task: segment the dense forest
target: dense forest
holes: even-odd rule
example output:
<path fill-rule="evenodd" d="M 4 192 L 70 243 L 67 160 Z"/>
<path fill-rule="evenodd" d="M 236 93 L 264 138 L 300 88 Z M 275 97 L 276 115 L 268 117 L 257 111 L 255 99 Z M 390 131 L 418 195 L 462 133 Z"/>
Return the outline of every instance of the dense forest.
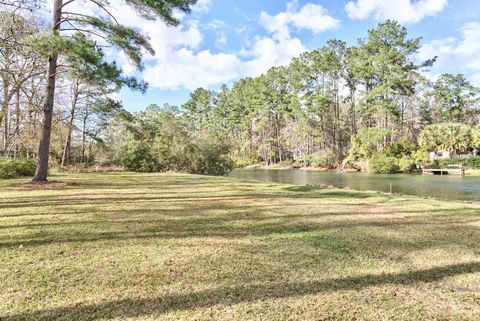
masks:
<path fill-rule="evenodd" d="M 143 112 L 128 112 L 128 107 L 111 97 L 123 87 L 141 91 L 147 90 L 147 84 L 125 76 L 115 62 L 107 62 L 98 36 L 106 37 L 108 43 L 127 52 L 140 69 L 142 52 L 152 52 L 147 40 L 133 30 L 95 17 L 83 17 L 70 12 L 64 12 L 59 24 L 53 27 L 18 10 L 6 10 L 1 13 L 0 38 L 1 153 L 4 159 L 37 160 L 37 180 L 46 179 L 45 167 L 49 163 L 60 170 L 86 167 L 116 167 L 139 171 L 163 171 L 170 170 L 209 174 L 225 174 L 235 166 L 245 166 L 254 164 L 311 166 L 327 168 L 354 168 L 387 173 L 412 170 L 416 167 L 432 165 L 428 153 L 445 151 L 454 156 L 452 161 L 473 167 L 480 167 L 480 157 L 475 157 L 480 146 L 480 91 L 461 74 L 447 73 L 431 79 L 426 72 L 437 60 L 417 61 L 422 38 L 411 38 L 404 27 L 393 20 L 381 23 L 352 45 L 340 40 L 330 40 L 323 47 L 307 52 L 293 59 L 289 65 L 274 67 L 258 77 L 242 79 L 232 84 L 224 85 L 217 91 L 199 88 L 192 92 L 188 101 L 180 106 L 147 106 Z M 65 35 L 61 37 L 57 26 L 64 26 L 63 21 L 85 27 L 65 28 Z M 174 1 L 186 13 L 193 1 Z M 162 12 L 166 23 L 176 24 L 169 12 Z M 58 59 L 57 70 L 52 72 L 52 58 Z M 52 74 L 55 78 L 56 90 L 52 91 Z M 92 32 L 83 32 L 89 26 Z"/>

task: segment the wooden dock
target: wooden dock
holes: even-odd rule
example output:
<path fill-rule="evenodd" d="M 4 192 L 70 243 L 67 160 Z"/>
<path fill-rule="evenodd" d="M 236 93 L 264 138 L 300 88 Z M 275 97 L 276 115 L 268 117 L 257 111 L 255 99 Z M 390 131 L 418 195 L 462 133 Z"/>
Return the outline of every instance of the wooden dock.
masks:
<path fill-rule="evenodd" d="M 440 175 L 440 176 L 454 174 L 452 175 L 456 175 L 465 176 L 465 170 L 463 167 L 459 166 L 460 167 L 443 168 L 439 169 L 429 169 L 431 168 L 426 169 L 422 169 L 422 171 L 423 175 L 427 174 Z"/>

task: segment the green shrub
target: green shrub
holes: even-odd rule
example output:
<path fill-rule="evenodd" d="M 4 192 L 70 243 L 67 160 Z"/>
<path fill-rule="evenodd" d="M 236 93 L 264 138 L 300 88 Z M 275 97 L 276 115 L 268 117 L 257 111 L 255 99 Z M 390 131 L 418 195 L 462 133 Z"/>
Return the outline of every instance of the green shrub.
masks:
<path fill-rule="evenodd" d="M 400 168 L 399 163 L 397 158 L 390 156 L 388 156 L 382 153 L 377 153 L 372 156 L 369 161 L 369 168 L 371 172 L 375 173 L 388 174 L 395 173 L 399 172 Z"/>
<path fill-rule="evenodd" d="M 380 153 L 383 151 L 385 139 L 388 141 L 390 141 L 393 135 L 393 131 L 388 129 L 382 128 L 360 128 L 357 133 L 351 137 L 351 147 L 346 157 L 343 162 L 343 166 L 349 163 L 354 163 L 363 160 L 367 160 L 371 158 L 375 153 Z"/>
<path fill-rule="evenodd" d="M 3 161 L 3 159 L 0 163 L 0 179 L 9 179 L 17 177 L 15 170 L 15 168 L 11 165 L 9 161 Z"/>
<path fill-rule="evenodd" d="M 35 174 L 36 168 L 36 161 L 28 159 L 21 159 L 13 161 L 13 165 L 18 176 L 32 176 Z"/>
<path fill-rule="evenodd" d="M 472 128 L 472 147 L 476 148 L 480 148 L 480 125 L 478 125 Z"/>
<path fill-rule="evenodd" d="M 248 166 L 253 165 L 257 163 L 257 160 L 253 158 L 246 158 L 237 156 L 233 156 L 232 159 L 234 163 L 234 167 L 237 168 L 243 168 Z"/>
<path fill-rule="evenodd" d="M 480 169 L 480 157 L 478 156 L 472 156 L 465 159 L 465 164 L 464 164 L 467 168 L 476 169 Z"/>
<path fill-rule="evenodd" d="M 226 175 L 233 169 L 234 163 L 230 156 L 230 146 L 222 142 L 215 142 L 214 140 L 206 139 L 200 139 L 188 147 L 188 159 L 186 171 L 194 174 L 217 175 Z"/>
<path fill-rule="evenodd" d="M 122 158 L 122 163 L 128 170 L 140 172 L 175 171 L 186 172 L 194 174 L 221 175 L 225 175 L 233 169 L 234 163 L 230 156 L 230 146 L 222 142 L 218 142 L 213 139 L 186 139 L 179 141 L 164 139 L 166 137 L 158 136 L 153 143 L 133 140 L 127 143 Z"/>
<path fill-rule="evenodd" d="M 415 145 L 410 141 L 406 138 L 400 140 L 393 143 L 387 147 L 384 153 L 388 156 L 396 157 L 397 158 L 401 158 L 406 155 L 408 156 L 412 154 L 412 153 L 415 149 Z"/>
<path fill-rule="evenodd" d="M 467 168 L 474 169 L 480 169 L 480 157 L 476 156 L 469 156 L 471 157 L 464 158 L 458 157 L 454 157 L 447 159 L 443 159 L 438 161 L 440 167 L 448 167 L 449 165 L 453 165 L 460 164 Z"/>
<path fill-rule="evenodd" d="M 20 177 L 25 176 L 34 176 L 36 168 L 36 163 L 34 160 L 24 159 L 17 159 L 13 160 L 9 159 L 0 159 L 0 179 L 7 179 Z"/>
<path fill-rule="evenodd" d="M 429 159 L 428 152 L 424 150 L 418 150 L 413 153 L 412 152 L 412 157 L 413 161 L 417 164 L 425 164 L 429 162 Z"/>
<path fill-rule="evenodd" d="M 410 157 L 406 155 L 399 159 L 398 160 L 398 165 L 401 171 L 407 173 L 413 170 L 415 166 L 415 161 Z"/>
<path fill-rule="evenodd" d="M 151 153 L 150 146 L 145 143 L 140 141 L 132 140 L 126 144 L 121 160 L 122 165 L 126 167 L 126 169 L 133 171 L 140 172 L 154 172 L 158 170 L 158 166 L 157 162 Z"/>
<path fill-rule="evenodd" d="M 316 167 L 331 168 L 335 168 L 336 164 L 336 159 L 334 155 L 330 153 L 325 153 L 319 152 L 321 153 L 315 153 L 308 156 L 307 155 L 307 159 L 311 166 Z"/>

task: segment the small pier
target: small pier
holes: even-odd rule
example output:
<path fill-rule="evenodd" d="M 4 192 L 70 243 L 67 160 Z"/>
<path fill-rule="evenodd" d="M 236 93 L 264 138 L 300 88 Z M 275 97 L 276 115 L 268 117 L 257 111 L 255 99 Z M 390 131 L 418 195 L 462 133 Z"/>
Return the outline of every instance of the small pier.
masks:
<path fill-rule="evenodd" d="M 432 169 L 430 168 L 422 168 L 422 171 L 423 175 L 427 174 L 440 175 L 440 176 L 447 175 L 451 175 L 449 174 L 456 175 L 465 176 L 465 169 L 460 165 L 451 165 L 447 168 Z"/>

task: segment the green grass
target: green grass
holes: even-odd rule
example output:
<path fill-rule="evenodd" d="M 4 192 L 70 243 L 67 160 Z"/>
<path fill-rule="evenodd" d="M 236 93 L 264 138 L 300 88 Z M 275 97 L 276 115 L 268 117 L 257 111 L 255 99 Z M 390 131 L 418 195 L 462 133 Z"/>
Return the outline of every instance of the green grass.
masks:
<path fill-rule="evenodd" d="M 0 320 L 90 320 L 94 319 L 147 320 L 480 320 L 480 204 L 448 202 L 382 194 L 236 181 L 232 179 L 176 174 L 113 174 L 82 174 L 55 176 L 53 180 L 69 182 L 67 186 L 46 190 L 29 190 L 17 185 L 25 180 L 0 181 Z"/>

